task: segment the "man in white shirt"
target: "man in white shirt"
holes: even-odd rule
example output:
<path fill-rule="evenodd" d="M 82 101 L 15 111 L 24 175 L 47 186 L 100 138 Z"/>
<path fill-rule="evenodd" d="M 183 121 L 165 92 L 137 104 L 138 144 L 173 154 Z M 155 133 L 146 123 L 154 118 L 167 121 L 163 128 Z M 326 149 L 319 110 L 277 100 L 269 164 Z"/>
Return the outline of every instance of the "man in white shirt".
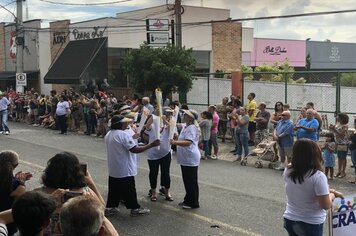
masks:
<path fill-rule="evenodd" d="M 10 131 L 7 125 L 8 115 L 8 106 L 10 105 L 10 101 L 7 97 L 7 92 L 0 94 L 0 134 L 4 134 L 8 135 L 10 132 Z"/>
<path fill-rule="evenodd" d="M 131 209 L 131 216 L 137 216 L 147 214 L 151 211 L 150 210 L 142 207 L 138 204 L 134 176 L 137 175 L 137 161 L 138 157 L 136 153 L 140 153 L 145 151 L 150 148 L 160 145 L 160 141 L 156 140 L 149 144 L 142 146 L 137 146 L 136 142 L 133 139 L 132 135 L 125 131 L 132 120 L 121 115 L 116 115 L 111 120 L 111 129 L 105 137 L 105 142 L 107 151 L 107 155 L 109 175 L 109 187 L 106 209 L 106 215 L 118 214 L 117 208 L 121 199 L 123 200 L 127 209 Z"/>

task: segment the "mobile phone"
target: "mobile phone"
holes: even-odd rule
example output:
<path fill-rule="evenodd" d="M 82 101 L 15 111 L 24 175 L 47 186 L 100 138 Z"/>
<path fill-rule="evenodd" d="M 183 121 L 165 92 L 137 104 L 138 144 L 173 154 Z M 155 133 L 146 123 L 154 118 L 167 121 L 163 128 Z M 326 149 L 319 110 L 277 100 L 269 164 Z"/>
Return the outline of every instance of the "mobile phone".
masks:
<path fill-rule="evenodd" d="M 87 174 L 87 164 L 85 163 L 80 163 L 80 167 L 82 172 L 83 172 L 86 177 Z"/>
<path fill-rule="evenodd" d="M 64 194 L 64 202 L 68 201 L 69 199 L 75 197 L 83 195 L 83 194 L 82 192 L 74 191 L 66 191 Z"/>

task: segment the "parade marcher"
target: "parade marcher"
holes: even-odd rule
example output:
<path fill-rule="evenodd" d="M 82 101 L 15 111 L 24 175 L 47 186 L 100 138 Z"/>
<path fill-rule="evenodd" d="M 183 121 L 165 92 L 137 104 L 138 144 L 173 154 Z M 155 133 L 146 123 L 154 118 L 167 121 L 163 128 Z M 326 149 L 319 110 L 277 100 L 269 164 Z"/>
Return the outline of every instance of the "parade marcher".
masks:
<path fill-rule="evenodd" d="M 344 178 L 346 175 L 345 169 L 346 169 L 347 162 L 348 142 L 349 144 L 348 135 L 348 126 L 349 118 L 347 114 L 343 113 L 339 113 L 337 116 L 337 123 L 334 125 L 330 124 L 329 129 L 333 132 L 335 136 L 337 156 L 338 160 L 338 171 L 334 177 Z"/>
<path fill-rule="evenodd" d="M 261 102 L 258 107 L 259 111 L 258 111 L 255 119 L 256 125 L 256 135 L 255 144 L 256 146 L 261 142 L 268 139 L 269 133 L 268 129 L 268 125 L 270 118 L 270 114 L 266 109 L 266 104 L 262 102 Z"/>
<path fill-rule="evenodd" d="M 173 198 L 171 197 L 170 190 L 171 181 L 170 177 L 171 153 L 171 147 L 169 139 L 169 123 L 171 118 L 173 114 L 173 110 L 169 109 L 165 111 L 166 115 L 163 118 L 163 128 L 157 127 L 153 121 L 155 119 L 160 119 L 157 115 L 152 115 L 147 122 L 145 126 L 145 132 L 149 137 L 149 143 L 155 142 L 154 140 L 158 139 L 156 130 L 160 128 L 160 146 L 152 148 L 147 151 L 147 156 L 149 167 L 149 174 L 150 188 L 149 195 L 152 202 L 157 201 L 157 194 L 156 190 L 157 186 L 157 177 L 160 168 L 161 170 L 161 186 L 164 187 L 165 195 L 165 200 L 169 201 L 173 201 Z"/>
<path fill-rule="evenodd" d="M 9 135 L 10 131 L 7 125 L 8 117 L 8 108 L 11 102 L 10 101 L 7 97 L 7 95 L 5 91 L 4 93 L 0 93 L 0 134 L 4 134 Z"/>
<path fill-rule="evenodd" d="M 183 120 L 182 120 L 185 124 L 180 134 L 178 139 L 170 140 L 172 145 L 177 145 L 177 163 L 181 165 L 182 176 L 186 193 L 183 202 L 177 204 L 184 209 L 200 208 L 199 197 L 198 174 L 198 167 L 200 163 L 200 152 L 198 147 L 199 137 L 199 127 L 197 123 L 198 115 L 197 111 L 189 110 L 183 110 Z"/>
<path fill-rule="evenodd" d="M 293 150 L 293 157 L 290 165 L 288 165 L 283 174 L 287 199 L 286 209 L 283 215 L 284 219 L 284 227 L 290 236 L 301 235 L 323 236 L 323 225 L 326 219 L 326 210 L 330 209 L 332 205 L 332 201 L 337 197 L 343 197 L 343 194 L 329 188 L 326 176 L 322 171 L 322 159 L 320 149 L 316 143 L 307 139 L 297 140 L 294 145 Z"/>
<path fill-rule="evenodd" d="M 286 165 L 286 161 L 287 159 L 287 164 L 290 163 L 292 156 L 292 151 L 294 140 L 294 128 L 293 123 L 291 119 L 291 115 L 289 111 L 283 111 L 281 115 L 282 119 L 278 122 L 273 134 L 273 139 L 278 143 L 278 147 L 280 159 L 280 165 L 274 169 L 279 170 L 284 170 Z"/>
<path fill-rule="evenodd" d="M 105 142 L 107 151 L 108 169 L 109 173 L 108 196 L 106 207 L 106 215 L 117 214 L 118 212 L 117 206 L 118 207 L 120 200 L 123 200 L 127 209 L 131 209 L 131 216 L 137 216 L 147 214 L 151 211 L 145 208 L 142 208 L 137 201 L 137 196 L 135 184 L 135 177 L 137 174 L 137 157 L 136 153 L 140 153 L 145 151 L 150 148 L 160 145 L 160 141 L 156 140 L 149 144 L 142 146 L 138 146 L 131 135 L 126 131 L 129 125 L 132 120 L 120 115 L 116 115 L 111 120 L 111 129 L 105 137 Z"/>
<path fill-rule="evenodd" d="M 59 100 L 56 107 L 56 115 L 60 129 L 61 130 L 60 134 L 67 134 L 67 119 L 70 114 L 70 109 L 68 101 L 66 96 L 64 95 L 60 95 Z"/>

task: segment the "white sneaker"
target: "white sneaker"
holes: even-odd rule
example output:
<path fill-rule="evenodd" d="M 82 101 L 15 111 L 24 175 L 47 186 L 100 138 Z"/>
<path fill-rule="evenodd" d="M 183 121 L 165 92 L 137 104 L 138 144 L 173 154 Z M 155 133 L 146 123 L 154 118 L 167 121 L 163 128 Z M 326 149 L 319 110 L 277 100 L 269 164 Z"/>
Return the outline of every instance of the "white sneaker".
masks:
<path fill-rule="evenodd" d="M 282 163 L 277 167 L 274 169 L 277 170 L 283 171 L 285 168 L 286 167 L 284 163 Z"/>
<path fill-rule="evenodd" d="M 4 134 L 4 131 L 0 131 L 0 134 Z"/>
<path fill-rule="evenodd" d="M 211 159 L 216 160 L 217 158 L 217 156 L 216 155 L 212 155 L 211 158 Z"/>
<path fill-rule="evenodd" d="M 9 135 L 9 131 L 5 131 L 5 135 Z"/>

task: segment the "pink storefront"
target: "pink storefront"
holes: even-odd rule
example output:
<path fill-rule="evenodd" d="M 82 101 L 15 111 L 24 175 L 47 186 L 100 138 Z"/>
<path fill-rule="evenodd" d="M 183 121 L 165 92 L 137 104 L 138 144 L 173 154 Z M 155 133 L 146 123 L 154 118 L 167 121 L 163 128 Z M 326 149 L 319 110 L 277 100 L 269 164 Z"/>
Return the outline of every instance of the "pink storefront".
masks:
<path fill-rule="evenodd" d="M 245 64 L 253 67 L 258 66 L 262 64 L 272 64 L 276 62 L 283 63 L 287 59 L 290 65 L 294 67 L 305 67 L 306 57 L 306 41 L 296 40 L 265 39 L 255 38 L 254 41 L 254 47 L 252 52 L 244 52 L 242 56 Z"/>

